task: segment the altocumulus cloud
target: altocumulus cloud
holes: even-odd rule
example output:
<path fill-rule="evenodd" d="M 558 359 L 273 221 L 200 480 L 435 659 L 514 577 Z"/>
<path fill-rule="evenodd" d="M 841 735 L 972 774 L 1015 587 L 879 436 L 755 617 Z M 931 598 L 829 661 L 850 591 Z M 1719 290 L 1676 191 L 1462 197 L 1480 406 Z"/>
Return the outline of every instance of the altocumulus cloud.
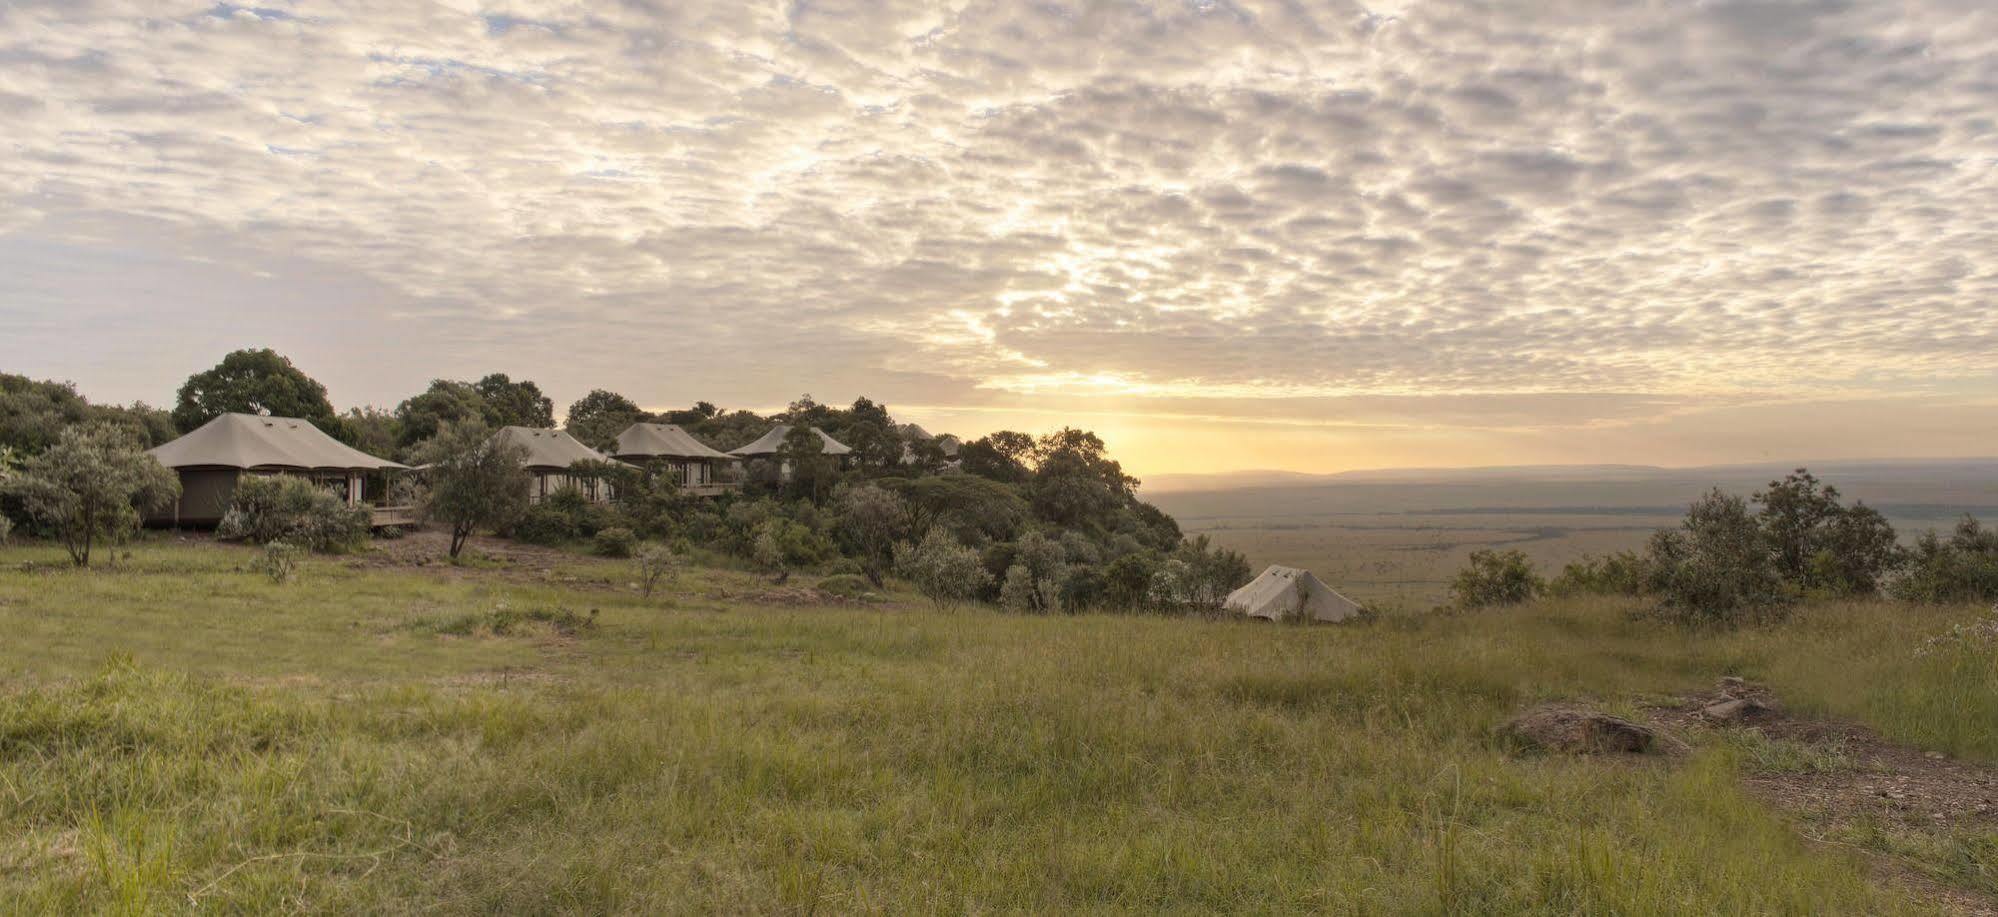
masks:
<path fill-rule="evenodd" d="M 506 364 L 563 386 L 614 385 L 656 402 L 720 396 L 768 404 L 808 387 L 960 405 L 1117 396 L 1130 408 L 1335 420 L 1346 405 L 1447 398 L 1503 398 L 1509 422 L 1594 425 L 1626 423 L 1629 407 L 1810 397 L 1969 397 L 1998 355 L 1998 13 L 1986 0 L 1393 0 L 1379 4 L 1284 2 L 626 2 L 17 0 L 0 8 L 0 259 L 13 266 L 0 357 L 65 367 L 53 354 L 142 349 L 148 318 L 202 330 L 320 328 L 297 348 L 367 346 L 397 368 L 350 374 L 356 393 L 389 399 L 435 374 Z M 132 293 L 73 276 L 190 259 L 215 269 Z M 174 364 L 143 377 L 161 387 L 191 368 Z"/>

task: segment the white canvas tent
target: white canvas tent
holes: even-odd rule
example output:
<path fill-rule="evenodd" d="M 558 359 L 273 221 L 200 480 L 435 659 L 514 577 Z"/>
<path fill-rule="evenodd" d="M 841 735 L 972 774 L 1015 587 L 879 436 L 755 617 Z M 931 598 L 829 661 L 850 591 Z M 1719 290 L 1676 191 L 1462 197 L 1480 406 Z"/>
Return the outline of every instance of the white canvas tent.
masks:
<path fill-rule="evenodd" d="M 752 443 L 730 450 L 729 455 L 745 459 L 774 457 L 780 450 L 793 427 L 781 424 L 772 427 L 767 433 Z M 823 454 L 831 456 L 845 456 L 852 452 L 851 448 L 837 441 L 815 426 L 811 431 L 820 437 L 824 447 Z"/>
<path fill-rule="evenodd" d="M 1342 621 L 1360 614 L 1361 606 L 1332 589 L 1308 571 L 1273 564 L 1254 580 L 1230 594 L 1223 605 L 1226 610 L 1253 617 L 1282 620 L 1303 616 L 1315 621 L 1332 622 Z"/>

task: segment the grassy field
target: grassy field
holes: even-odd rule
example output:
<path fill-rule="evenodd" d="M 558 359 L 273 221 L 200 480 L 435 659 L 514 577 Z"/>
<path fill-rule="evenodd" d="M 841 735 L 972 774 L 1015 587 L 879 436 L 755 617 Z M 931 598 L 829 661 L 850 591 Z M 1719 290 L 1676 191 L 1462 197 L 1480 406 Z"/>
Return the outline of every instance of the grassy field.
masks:
<path fill-rule="evenodd" d="M 0 548 L 0 901 L 18 911 L 798 912 L 1921 913 L 1922 905 L 1872 875 L 1860 851 L 1808 843 L 1739 784 L 1759 762 L 1738 743 L 1697 736 L 1690 756 L 1627 761 L 1514 755 L 1491 737 L 1495 725 L 1535 700 L 1588 697 L 1635 715 L 1644 700 L 1707 687 L 1722 673 L 1762 678 L 1804 711 L 1865 720 L 1898 740 L 1981 761 L 1998 758 L 1998 664 L 1980 657 L 1915 657 L 1912 647 L 1976 610 L 1820 605 L 1779 630 L 1697 635 L 1631 619 L 1617 603 L 1547 603 L 1516 611 L 1317 628 L 1126 617 L 1027 618 L 982 610 L 939 612 L 902 593 L 863 607 L 805 604 L 741 573 L 691 570 L 667 596 L 640 599 L 623 564 L 578 557 L 555 570 L 375 568 L 362 559 L 313 559 L 291 586 L 245 572 L 250 552 L 208 544 L 144 543 L 118 571 L 75 572 L 44 547 Z M 1976 890 L 1998 871 L 1998 838 L 1973 836 L 1927 849 L 1924 870 Z"/>

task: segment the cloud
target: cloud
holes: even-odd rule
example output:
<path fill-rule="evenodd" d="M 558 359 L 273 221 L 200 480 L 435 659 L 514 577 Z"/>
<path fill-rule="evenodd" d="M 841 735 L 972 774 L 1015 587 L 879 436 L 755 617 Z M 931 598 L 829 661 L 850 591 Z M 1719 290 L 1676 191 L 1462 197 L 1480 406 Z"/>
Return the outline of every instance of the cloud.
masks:
<path fill-rule="evenodd" d="M 65 0 L 0 8 L 0 113 L 10 125 L 0 161 L 0 267 L 59 246 L 79 271 L 126 271 L 143 293 L 38 269 L 33 315 L 4 311 L 0 360 L 66 374 L 142 348 L 152 323 L 222 328 L 249 289 L 274 336 L 345 308 L 375 324 L 371 345 L 294 335 L 351 401 L 394 401 L 430 377 L 502 367 L 572 394 L 603 384 L 661 404 L 709 397 L 776 405 L 802 389 L 911 399 L 1099 396 L 1106 378 L 1135 405 L 1206 396 L 1323 417 L 1322 398 L 1439 396 L 1544 399 L 1549 426 L 1591 423 L 1589 395 L 1636 393 L 1659 399 L 1902 396 L 1987 373 L 1998 351 L 1998 121 L 1998 13 L 1969 0 L 1789 0 L 1692 4 L 1421 0 L 1378 11 L 1356 3 L 675 2 L 272 0 L 252 5 Z M 160 393 L 213 356 L 197 348 L 185 359 L 122 364 L 120 385 Z M 225 253 L 221 273 L 149 267 L 204 248 Z M 289 290 L 237 279 L 275 268 L 321 286 Z"/>

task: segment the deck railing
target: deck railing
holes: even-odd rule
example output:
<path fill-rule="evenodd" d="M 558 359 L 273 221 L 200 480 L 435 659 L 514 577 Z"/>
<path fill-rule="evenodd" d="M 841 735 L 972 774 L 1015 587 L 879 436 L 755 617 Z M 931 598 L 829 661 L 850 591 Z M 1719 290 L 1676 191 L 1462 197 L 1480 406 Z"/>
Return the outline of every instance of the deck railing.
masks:
<path fill-rule="evenodd" d="M 418 515 L 416 506 L 370 506 L 370 526 L 376 528 L 381 528 L 393 526 L 412 526 L 418 523 Z"/>

